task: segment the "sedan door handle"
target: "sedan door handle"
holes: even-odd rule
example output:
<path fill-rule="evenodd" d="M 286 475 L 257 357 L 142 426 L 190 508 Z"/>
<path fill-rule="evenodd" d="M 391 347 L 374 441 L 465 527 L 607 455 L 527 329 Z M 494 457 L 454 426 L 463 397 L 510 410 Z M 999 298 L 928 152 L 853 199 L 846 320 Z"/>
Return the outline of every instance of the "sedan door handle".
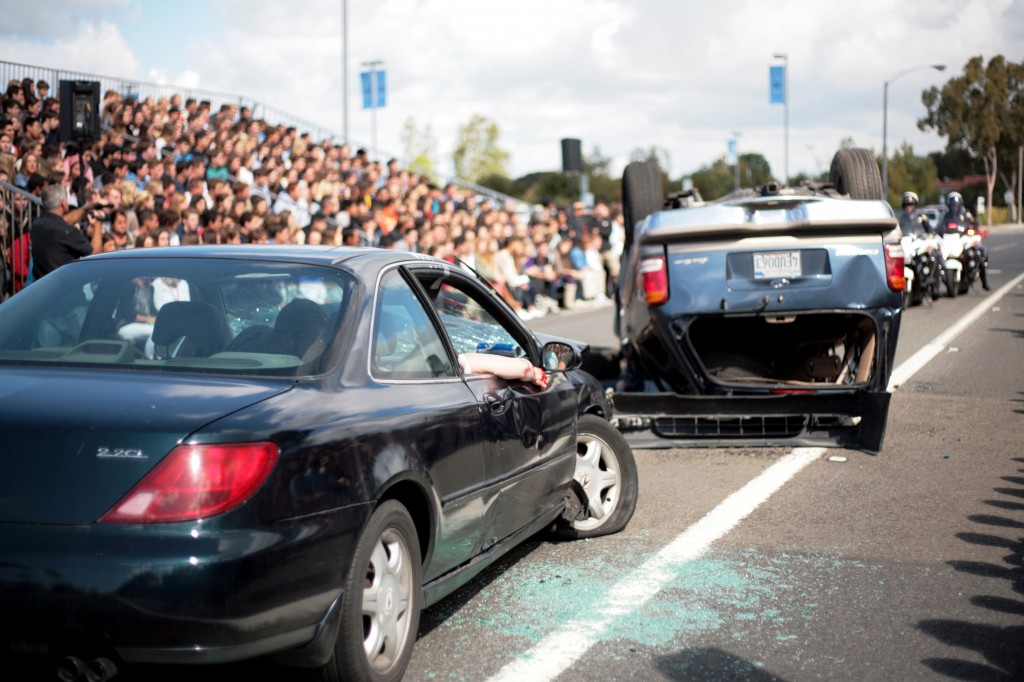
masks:
<path fill-rule="evenodd" d="M 506 402 L 497 395 L 493 393 L 489 393 L 484 396 L 485 401 L 489 408 L 492 414 L 497 415 L 503 414 L 507 408 Z"/>

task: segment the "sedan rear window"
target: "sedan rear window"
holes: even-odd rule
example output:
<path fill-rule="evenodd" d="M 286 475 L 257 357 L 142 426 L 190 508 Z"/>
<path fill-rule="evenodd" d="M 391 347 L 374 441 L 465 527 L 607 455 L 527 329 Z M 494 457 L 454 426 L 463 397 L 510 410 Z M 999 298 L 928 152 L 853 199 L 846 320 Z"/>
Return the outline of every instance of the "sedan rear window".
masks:
<path fill-rule="evenodd" d="M 328 267 L 246 260 L 132 258 L 118 261 L 80 262 L 58 269 L 0 307 L 0 362 L 63 365 L 112 365 L 120 369 L 285 376 L 296 376 L 318 372 L 326 349 L 333 343 L 355 286 L 351 275 Z"/>

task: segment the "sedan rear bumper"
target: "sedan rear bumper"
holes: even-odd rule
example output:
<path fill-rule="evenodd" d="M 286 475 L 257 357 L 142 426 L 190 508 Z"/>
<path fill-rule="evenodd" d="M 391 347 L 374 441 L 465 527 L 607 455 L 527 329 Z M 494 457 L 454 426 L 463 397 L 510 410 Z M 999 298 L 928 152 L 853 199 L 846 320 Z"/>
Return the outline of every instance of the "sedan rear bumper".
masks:
<path fill-rule="evenodd" d="M 88 658 L 111 656 L 126 662 L 193 664 L 223 663 L 301 647 L 312 642 L 327 625 L 333 609 L 341 605 L 343 575 L 366 510 L 354 506 L 324 516 L 271 525 L 261 531 L 212 531 L 199 524 L 172 524 L 156 533 L 131 526 L 54 527 L 20 524 L 0 524 L 0 598 L 5 616 L 0 627 L 0 644 L 8 653 Z"/>

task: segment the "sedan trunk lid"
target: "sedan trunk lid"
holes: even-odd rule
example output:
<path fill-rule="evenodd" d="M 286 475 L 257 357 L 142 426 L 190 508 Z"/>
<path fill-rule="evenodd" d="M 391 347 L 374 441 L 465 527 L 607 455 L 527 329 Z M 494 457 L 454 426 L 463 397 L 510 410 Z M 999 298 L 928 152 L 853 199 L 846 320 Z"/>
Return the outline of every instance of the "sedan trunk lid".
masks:
<path fill-rule="evenodd" d="M 263 382 L 190 376 L 99 372 L 88 370 L 1 368 L 0 373 L 0 505 L 0 522 L 60 524 L 91 524 L 108 510 L 181 441 L 203 426 L 223 416 L 290 389 L 291 382 Z"/>

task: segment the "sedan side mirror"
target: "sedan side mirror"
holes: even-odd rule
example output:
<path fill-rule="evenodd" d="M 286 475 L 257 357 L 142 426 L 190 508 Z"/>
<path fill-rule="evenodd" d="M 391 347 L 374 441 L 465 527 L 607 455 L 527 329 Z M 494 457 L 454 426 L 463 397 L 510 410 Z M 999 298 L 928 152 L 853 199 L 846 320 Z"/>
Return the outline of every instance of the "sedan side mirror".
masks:
<path fill-rule="evenodd" d="M 567 371 L 577 369 L 582 365 L 582 359 L 575 347 L 565 343 L 552 341 L 545 344 L 541 352 L 543 368 L 547 371 Z"/>

